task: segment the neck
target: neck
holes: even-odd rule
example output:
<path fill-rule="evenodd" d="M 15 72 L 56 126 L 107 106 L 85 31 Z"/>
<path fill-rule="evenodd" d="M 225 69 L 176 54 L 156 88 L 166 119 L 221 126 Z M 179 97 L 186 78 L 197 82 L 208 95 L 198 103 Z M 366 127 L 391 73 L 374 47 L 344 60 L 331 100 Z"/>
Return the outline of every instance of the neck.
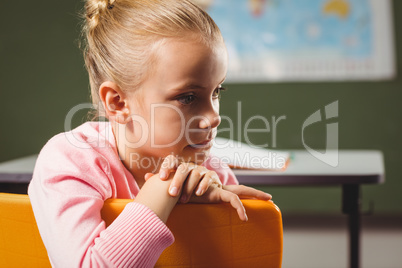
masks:
<path fill-rule="evenodd" d="M 155 174 L 159 173 L 160 163 L 162 159 L 158 157 L 153 157 L 140 154 L 136 152 L 133 152 L 126 154 L 124 158 L 121 155 L 122 162 L 127 169 L 128 169 L 135 179 L 139 187 L 141 188 L 145 182 L 144 178 L 146 173 L 151 173 Z M 130 155 L 135 155 L 135 157 L 130 158 Z"/>
<path fill-rule="evenodd" d="M 144 177 L 146 173 L 158 173 L 160 167 L 162 163 L 160 158 L 147 155 L 140 151 L 135 148 L 130 148 L 130 146 L 127 146 L 128 142 L 125 142 L 125 131 L 121 129 L 116 130 L 115 128 L 123 127 L 118 124 L 113 125 L 112 123 L 112 127 L 119 156 L 123 164 L 127 169 L 133 176 L 139 187 L 141 188 L 145 182 Z"/>

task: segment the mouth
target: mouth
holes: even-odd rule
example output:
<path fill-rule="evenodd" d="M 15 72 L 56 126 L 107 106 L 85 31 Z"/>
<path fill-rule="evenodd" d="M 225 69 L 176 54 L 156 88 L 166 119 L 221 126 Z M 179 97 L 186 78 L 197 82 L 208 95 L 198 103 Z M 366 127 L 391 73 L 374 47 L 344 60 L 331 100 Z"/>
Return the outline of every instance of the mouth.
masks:
<path fill-rule="evenodd" d="M 187 146 L 191 148 L 192 149 L 196 149 L 203 150 L 211 148 L 213 144 L 213 139 L 210 139 L 206 140 L 200 143 L 195 144 L 191 144 Z"/>

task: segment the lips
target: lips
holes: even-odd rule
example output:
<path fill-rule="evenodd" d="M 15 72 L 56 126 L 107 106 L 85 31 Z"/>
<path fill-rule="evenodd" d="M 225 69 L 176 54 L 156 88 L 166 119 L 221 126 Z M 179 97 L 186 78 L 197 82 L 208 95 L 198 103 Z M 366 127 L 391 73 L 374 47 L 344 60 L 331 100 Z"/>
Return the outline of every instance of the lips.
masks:
<path fill-rule="evenodd" d="M 200 143 L 194 144 L 190 144 L 189 146 L 193 148 L 200 149 L 210 148 L 211 147 L 213 143 L 213 139 L 208 139 L 210 140 L 206 140 Z"/>

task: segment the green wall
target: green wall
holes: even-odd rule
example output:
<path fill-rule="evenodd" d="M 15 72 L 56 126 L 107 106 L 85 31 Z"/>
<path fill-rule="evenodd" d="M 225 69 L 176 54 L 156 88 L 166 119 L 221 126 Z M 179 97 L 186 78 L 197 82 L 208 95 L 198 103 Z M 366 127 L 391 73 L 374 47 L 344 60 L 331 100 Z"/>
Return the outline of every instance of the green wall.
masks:
<path fill-rule="evenodd" d="M 0 97 L 1 101 L 0 162 L 37 153 L 50 137 L 64 130 L 64 119 L 69 110 L 77 104 L 87 102 L 89 98 L 88 84 L 81 53 L 78 48 L 79 26 L 78 12 L 82 6 L 81 1 L 22 1 L 24 2 L 6 1 L 2 4 L 0 20 L 2 27 L 0 42 Z M 258 114 L 270 119 L 274 116 L 287 116 L 278 124 L 276 149 L 302 149 L 301 132 L 302 123 L 313 112 L 334 101 L 339 100 L 339 145 L 341 149 L 374 149 L 383 151 L 385 158 L 386 184 L 363 187 L 363 209 L 368 209 L 370 201 L 374 204 L 374 212 L 378 214 L 402 213 L 402 140 L 402 112 L 400 103 L 402 99 L 401 55 L 397 53 L 398 77 L 389 81 L 370 82 L 302 83 L 228 84 L 229 90 L 223 94 L 221 113 L 237 120 L 237 102 L 242 101 L 242 113 L 243 125 L 249 117 Z M 271 187 L 263 189 L 272 193 L 283 212 L 312 213 L 334 213 L 340 211 L 341 192 L 340 187 Z M 325 122 L 309 129 L 307 143 L 314 148 L 323 148 L 325 141 Z M 272 146 L 272 133 L 250 134 L 251 140 L 256 144 L 268 143 Z M 395 15 L 402 13 L 402 1 L 394 1 L 394 11 L 395 29 L 402 28 L 402 19 Z M 74 125 L 78 125 L 85 120 L 84 114 L 74 117 Z M 402 34 L 396 31 L 396 49 L 401 45 Z M 234 138 L 238 138 L 237 131 Z"/>

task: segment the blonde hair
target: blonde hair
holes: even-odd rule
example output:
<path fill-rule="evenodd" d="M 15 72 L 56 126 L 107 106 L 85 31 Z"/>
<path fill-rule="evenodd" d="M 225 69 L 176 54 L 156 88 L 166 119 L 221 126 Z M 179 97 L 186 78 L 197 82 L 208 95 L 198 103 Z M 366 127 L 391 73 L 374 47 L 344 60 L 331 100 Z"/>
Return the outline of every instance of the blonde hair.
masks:
<path fill-rule="evenodd" d="M 152 52 L 158 41 L 168 38 L 183 38 L 188 32 L 197 33 L 201 41 L 208 45 L 223 41 L 221 34 L 218 27 L 207 13 L 188 0 L 87 0 L 85 6 L 85 22 L 83 27 L 85 64 L 89 75 L 92 101 L 99 115 L 104 115 L 102 105 L 98 105 L 100 101 L 98 90 L 103 81 L 114 81 L 122 90 L 137 89 L 148 74 L 153 61 Z"/>

